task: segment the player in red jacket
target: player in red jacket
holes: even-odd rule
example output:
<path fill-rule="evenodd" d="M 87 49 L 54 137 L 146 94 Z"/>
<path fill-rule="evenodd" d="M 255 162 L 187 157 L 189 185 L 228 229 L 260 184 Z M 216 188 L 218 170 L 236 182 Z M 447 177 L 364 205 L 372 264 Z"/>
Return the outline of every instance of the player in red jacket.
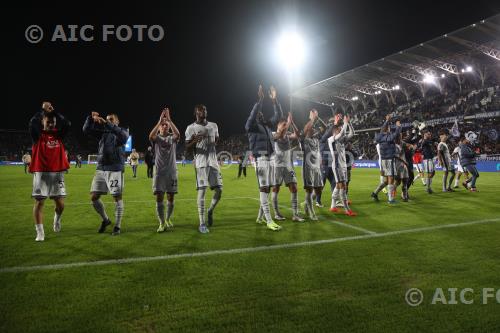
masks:
<path fill-rule="evenodd" d="M 426 185 L 423 171 L 423 156 L 421 151 L 420 150 L 416 150 L 413 156 L 413 164 L 414 164 L 416 168 L 418 173 L 417 174 L 414 178 L 414 181 L 418 179 L 420 177 L 423 184 L 424 185 Z"/>
<path fill-rule="evenodd" d="M 64 179 L 64 172 L 69 168 L 69 164 L 62 140 L 66 134 L 70 126 L 70 122 L 63 117 L 60 113 L 55 112 L 50 102 L 43 102 L 41 111 L 34 115 L 30 121 L 29 126 L 29 131 L 33 141 L 32 154 L 32 161 L 29 168 L 30 173 L 33 173 L 33 189 L 32 196 L 35 200 L 33 212 L 37 235 L 35 241 L 44 241 L 45 236 L 43 225 L 43 210 L 44 202 L 47 197 L 54 200 L 55 204 L 55 212 L 53 226 L 54 232 L 59 232 L 61 228 L 61 216 L 64 209 L 64 198 L 66 194 Z"/>

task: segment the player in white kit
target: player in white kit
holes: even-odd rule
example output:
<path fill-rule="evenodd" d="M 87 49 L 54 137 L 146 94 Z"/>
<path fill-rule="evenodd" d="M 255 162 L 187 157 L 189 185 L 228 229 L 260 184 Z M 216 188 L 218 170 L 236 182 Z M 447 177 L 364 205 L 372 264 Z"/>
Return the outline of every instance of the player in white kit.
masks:
<path fill-rule="evenodd" d="M 297 178 L 293 167 L 291 141 L 293 140 L 297 140 L 299 133 L 295 131 L 291 133 L 287 131 L 292 124 L 292 118 L 290 112 L 286 121 L 283 120 L 278 123 L 277 131 L 273 134 L 274 144 L 274 154 L 272 160 L 272 165 L 274 170 L 272 180 L 273 186 L 272 199 L 275 212 L 275 218 L 277 221 L 286 219 L 280 214 L 278 200 L 278 194 L 282 183 L 284 182 L 289 189 L 291 194 L 292 220 L 296 222 L 304 222 L 303 218 L 299 216 L 298 207 Z"/>
<path fill-rule="evenodd" d="M 303 163 L 303 176 L 304 188 L 306 192 L 305 205 L 305 210 L 310 219 L 314 221 L 318 220 L 314 210 L 313 199 L 313 189 L 317 196 L 321 196 L 321 192 L 323 187 L 322 175 L 321 168 L 322 162 L 320 149 L 318 135 L 315 135 L 313 126 L 318 117 L 318 112 L 315 110 L 311 110 L 309 116 L 309 120 L 306 124 L 303 131 L 304 132 L 303 149 L 304 154 Z"/>
<path fill-rule="evenodd" d="M 156 195 L 156 209 L 159 225 L 157 232 L 163 232 L 167 228 L 172 228 L 173 224 L 171 218 L 174 208 L 174 196 L 177 192 L 177 181 L 176 150 L 176 145 L 180 139 L 180 135 L 179 131 L 171 119 L 170 115 L 170 111 L 167 107 L 162 112 L 158 122 L 149 134 L 150 141 L 154 143 L 155 157 L 155 170 L 153 178 L 153 194 Z M 166 192 L 167 194 L 167 212 L 165 217 L 165 210 L 164 197 Z M 171 129 L 171 134 L 168 133 Z"/>
<path fill-rule="evenodd" d="M 455 171 L 454 167 L 452 163 L 451 156 L 448 145 L 445 143 L 448 139 L 448 132 L 442 129 L 439 133 L 440 141 L 437 148 L 437 152 L 439 163 L 443 169 L 443 178 L 442 182 L 443 192 L 451 192 L 453 191 L 451 187 L 455 176 Z M 449 181 L 448 180 L 448 174 L 451 173 Z"/>
<path fill-rule="evenodd" d="M 345 189 L 346 189 L 347 175 L 347 168 L 345 152 L 345 143 L 348 138 L 347 130 L 349 126 L 348 124 L 349 120 L 349 116 L 344 116 L 342 128 L 339 124 L 340 120 L 340 115 L 336 115 L 332 136 L 328 139 L 328 143 L 332 156 L 332 168 L 336 182 L 336 186 L 332 194 L 332 199 L 330 211 L 333 212 L 338 212 L 336 205 L 337 198 L 343 202 L 346 216 L 356 216 L 357 214 L 350 209 Z"/>
<path fill-rule="evenodd" d="M 186 138 L 186 149 L 194 148 L 194 162 L 198 194 L 197 199 L 199 218 L 199 229 L 200 233 L 209 233 L 207 225 L 212 227 L 213 221 L 213 212 L 222 195 L 222 177 L 216 155 L 216 146 L 219 136 L 217 124 L 207 121 L 207 111 L 204 105 L 199 104 L 195 106 L 195 113 L 196 121 L 187 127 L 185 134 Z M 206 223 L 205 219 L 205 196 L 207 187 L 215 191 L 208 211 Z"/>
<path fill-rule="evenodd" d="M 463 168 L 461 164 L 459 151 L 460 153 L 460 148 L 458 145 L 453 151 L 451 156 L 457 160 L 457 173 L 454 184 L 454 188 L 458 188 L 459 186 L 459 182 L 462 174 L 464 174 L 465 180 L 468 180 L 469 176 L 468 170 Z"/>

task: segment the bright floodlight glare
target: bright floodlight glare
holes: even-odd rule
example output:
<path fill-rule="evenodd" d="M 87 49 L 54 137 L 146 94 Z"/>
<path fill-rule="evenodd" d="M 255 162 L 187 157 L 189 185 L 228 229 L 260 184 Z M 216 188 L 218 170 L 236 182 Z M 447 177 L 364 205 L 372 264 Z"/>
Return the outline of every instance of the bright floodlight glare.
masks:
<path fill-rule="evenodd" d="M 395 85 L 393 88 L 393 90 L 399 90 L 400 88 L 400 86 L 399 85 Z"/>
<path fill-rule="evenodd" d="M 280 61 L 288 68 L 286 69 L 292 69 L 298 67 L 303 61 L 305 53 L 304 43 L 302 38 L 297 33 L 293 32 L 283 33 L 278 42 L 278 52 Z"/>
<path fill-rule="evenodd" d="M 358 100 L 358 96 L 353 96 L 355 97 L 352 97 L 353 102 L 354 101 Z"/>
<path fill-rule="evenodd" d="M 441 75 L 441 78 L 445 78 L 445 74 L 443 72 Z"/>
<path fill-rule="evenodd" d="M 423 82 L 426 83 L 435 83 L 435 78 L 436 80 L 435 76 L 428 74 L 426 74 L 423 79 Z"/>
<path fill-rule="evenodd" d="M 471 66 L 467 66 L 466 68 L 466 72 L 472 72 L 472 67 Z"/>

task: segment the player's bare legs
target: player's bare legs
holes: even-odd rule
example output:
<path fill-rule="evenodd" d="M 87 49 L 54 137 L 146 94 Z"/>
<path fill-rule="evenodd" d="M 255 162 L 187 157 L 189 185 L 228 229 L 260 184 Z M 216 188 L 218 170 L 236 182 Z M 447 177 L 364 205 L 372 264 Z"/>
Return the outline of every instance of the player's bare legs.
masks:
<path fill-rule="evenodd" d="M 167 193 L 167 211 L 166 222 L 168 227 L 173 227 L 173 224 L 171 220 L 171 217 L 173 213 L 174 207 L 174 198 L 175 194 L 173 193 Z"/>
<path fill-rule="evenodd" d="M 278 195 L 280 190 L 280 185 L 277 185 L 272 187 L 272 191 L 271 196 L 272 204 L 275 214 L 275 215 L 274 219 L 278 221 L 282 221 L 286 219 L 287 218 L 283 217 L 279 209 Z"/>
<path fill-rule="evenodd" d="M 36 197 L 33 209 L 33 215 L 34 217 L 36 230 L 37 234 L 36 241 L 44 241 L 44 236 L 45 236 L 44 232 L 43 223 L 43 210 L 45 199 L 41 199 L 37 198 Z"/>
<path fill-rule="evenodd" d="M 64 197 L 56 197 L 58 198 L 54 198 L 55 207 L 54 211 L 55 211 L 53 224 L 53 228 L 54 232 L 60 232 L 61 228 L 61 220 L 62 214 L 64 210 Z"/>

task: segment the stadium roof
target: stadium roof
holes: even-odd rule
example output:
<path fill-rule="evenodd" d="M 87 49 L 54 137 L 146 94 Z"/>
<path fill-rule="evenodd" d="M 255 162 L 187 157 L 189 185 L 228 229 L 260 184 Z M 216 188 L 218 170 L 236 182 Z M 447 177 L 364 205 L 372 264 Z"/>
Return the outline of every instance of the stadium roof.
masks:
<path fill-rule="evenodd" d="M 359 102 L 366 108 L 369 102 L 377 106 L 379 102 L 384 100 L 397 104 L 397 99 L 409 100 L 410 96 L 415 93 L 425 96 L 426 91 L 433 85 L 440 89 L 446 84 L 459 85 L 470 72 L 478 72 L 481 79 L 485 77 L 484 69 L 495 66 L 497 72 L 500 67 L 500 13 L 494 16 L 402 51 L 302 88 L 292 93 L 294 97 L 329 106 L 335 104 L 356 106 Z"/>

